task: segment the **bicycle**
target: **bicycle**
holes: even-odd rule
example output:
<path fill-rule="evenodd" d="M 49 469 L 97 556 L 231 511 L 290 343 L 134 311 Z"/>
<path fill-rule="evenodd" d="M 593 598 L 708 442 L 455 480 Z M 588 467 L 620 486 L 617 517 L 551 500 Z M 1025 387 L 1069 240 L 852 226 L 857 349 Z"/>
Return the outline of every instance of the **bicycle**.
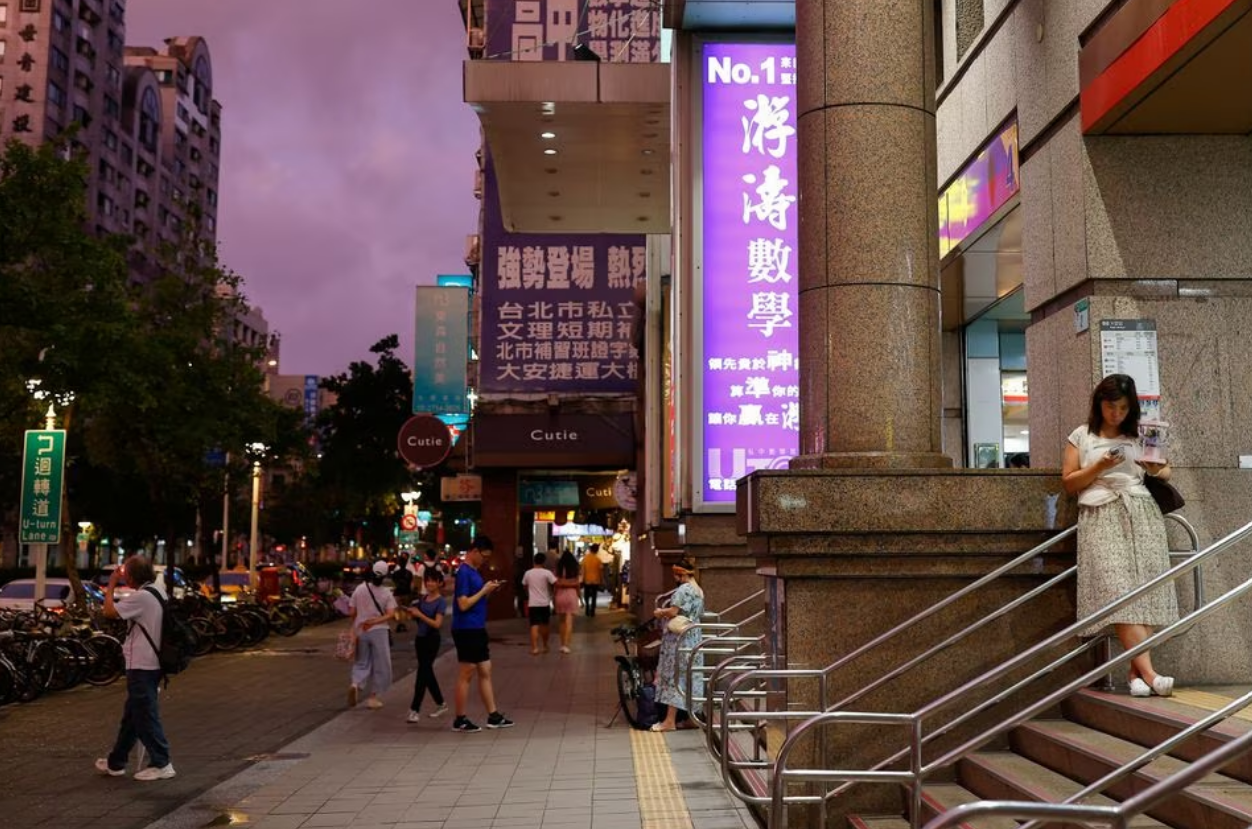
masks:
<path fill-rule="evenodd" d="M 620 711 L 632 728 L 645 728 L 640 717 L 640 703 L 648 693 L 655 694 L 655 674 L 658 658 L 656 647 L 660 638 L 654 623 L 650 621 L 639 625 L 624 625 L 613 628 L 609 633 L 622 646 L 624 653 L 614 655 L 617 665 L 616 680 Z M 609 727 L 616 719 L 616 711 Z"/>

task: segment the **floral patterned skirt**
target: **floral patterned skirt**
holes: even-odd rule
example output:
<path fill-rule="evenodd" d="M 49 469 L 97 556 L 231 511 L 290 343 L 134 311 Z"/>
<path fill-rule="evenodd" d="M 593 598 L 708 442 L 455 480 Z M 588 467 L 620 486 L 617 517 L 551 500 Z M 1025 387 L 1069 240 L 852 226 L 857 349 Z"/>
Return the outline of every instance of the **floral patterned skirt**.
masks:
<path fill-rule="evenodd" d="M 1170 565 L 1164 520 L 1152 497 L 1123 495 L 1113 502 L 1096 507 L 1082 507 L 1079 512 L 1077 554 L 1078 571 L 1077 594 L 1077 614 L 1080 619 L 1092 614 L 1168 569 Z M 1083 631 L 1084 636 L 1096 635 L 1106 624 L 1123 623 L 1163 626 L 1170 624 L 1179 618 L 1175 584 L 1162 586 L 1115 612 L 1101 623 Z"/>

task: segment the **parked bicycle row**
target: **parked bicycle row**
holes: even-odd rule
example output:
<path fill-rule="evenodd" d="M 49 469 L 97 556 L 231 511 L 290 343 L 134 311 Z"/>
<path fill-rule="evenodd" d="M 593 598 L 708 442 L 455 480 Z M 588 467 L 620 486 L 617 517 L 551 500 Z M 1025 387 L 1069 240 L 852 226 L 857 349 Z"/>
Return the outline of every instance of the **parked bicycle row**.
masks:
<path fill-rule="evenodd" d="M 0 609 L 0 705 L 32 701 L 47 692 L 69 689 L 80 684 L 109 685 L 125 672 L 121 641 L 125 640 L 127 623 L 119 619 L 105 619 L 93 590 L 88 589 L 85 607 L 62 602 L 51 607 L 40 601 L 30 610 Z M 307 625 L 318 625 L 339 617 L 332 595 L 314 592 L 296 594 L 285 592 L 258 602 L 248 590 L 237 592 L 235 601 L 219 605 L 194 589 L 178 590 L 168 604 L 169 610 L 185 623 L 191 634 L 191 652 L 200 657 L 215 650 L 230 651 L 258 646 L 271 635 L 292 637 Z"/>

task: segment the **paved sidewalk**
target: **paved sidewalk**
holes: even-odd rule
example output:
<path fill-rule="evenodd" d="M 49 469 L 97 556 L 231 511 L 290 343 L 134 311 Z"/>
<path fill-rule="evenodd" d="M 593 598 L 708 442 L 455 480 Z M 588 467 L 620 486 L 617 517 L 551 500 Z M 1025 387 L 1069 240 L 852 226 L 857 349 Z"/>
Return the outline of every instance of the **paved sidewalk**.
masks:
<path fill-rule="evenodd" d="M 258 829 L 302 829 L 306 827 L 351 827 L 359 829 L 738 829 L 755 829 L 751 818 L 727 796 L 695 730 L 662 735 L 632 731 L 620 717 L 608 728 L 617 707 L 612 641 L 607 630 L 626 619 L 625 613 L 602 610 L 594 620 L 578 616 L 572 654 L 563 657 L 555 650 L 544 656 L 531 658 L 524 620 L 494 622 L 489 625 L 497 700 L 501 710 L 517 722 L 514 728 L 465 734 L 450 731 L 452 715 L 411 725 L 404 722 L 412 689 L 412 675 L 399 679 L 380 710 L 350 710 L 151 825 L 148 829 L 186 829 L 210 826 L 249 826 Z M 446 652 L 435 669 L 450 703 L 456 666 L 454 653 Z M 485 725 L 481 703 L 471 688 L 469 717 Z"/>

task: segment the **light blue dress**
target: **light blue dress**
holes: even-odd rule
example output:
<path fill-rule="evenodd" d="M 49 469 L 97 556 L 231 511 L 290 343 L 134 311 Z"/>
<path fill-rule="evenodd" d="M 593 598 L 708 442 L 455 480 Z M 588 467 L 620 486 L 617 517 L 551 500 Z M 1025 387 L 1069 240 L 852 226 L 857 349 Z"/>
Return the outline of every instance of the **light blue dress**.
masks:
<path fill-rule="evenodd" d="M 687 657 L 679 662 L 679 648 L 693 649 L 701 640 L 701 632 L 697 627 L 680 635 L 665 631 L 661 643 L 657 674 L 657 698 L 660 703 L 689 711 L 691 703 L 686 699 L 685 672 Z M 704 612 L 704 595 L 698 587 L 689 582 L 681 584 L 671 597 L 671 605 L 679 608 L 680 614 L 694 621 L 699 621 Z M 693 694 L 698 697 L 703 696 L 703 675 L 697 672 L 693 676 Z M 703 663 L 702 656 L 697 652 L 695 664 L 700 667 Z"/>

